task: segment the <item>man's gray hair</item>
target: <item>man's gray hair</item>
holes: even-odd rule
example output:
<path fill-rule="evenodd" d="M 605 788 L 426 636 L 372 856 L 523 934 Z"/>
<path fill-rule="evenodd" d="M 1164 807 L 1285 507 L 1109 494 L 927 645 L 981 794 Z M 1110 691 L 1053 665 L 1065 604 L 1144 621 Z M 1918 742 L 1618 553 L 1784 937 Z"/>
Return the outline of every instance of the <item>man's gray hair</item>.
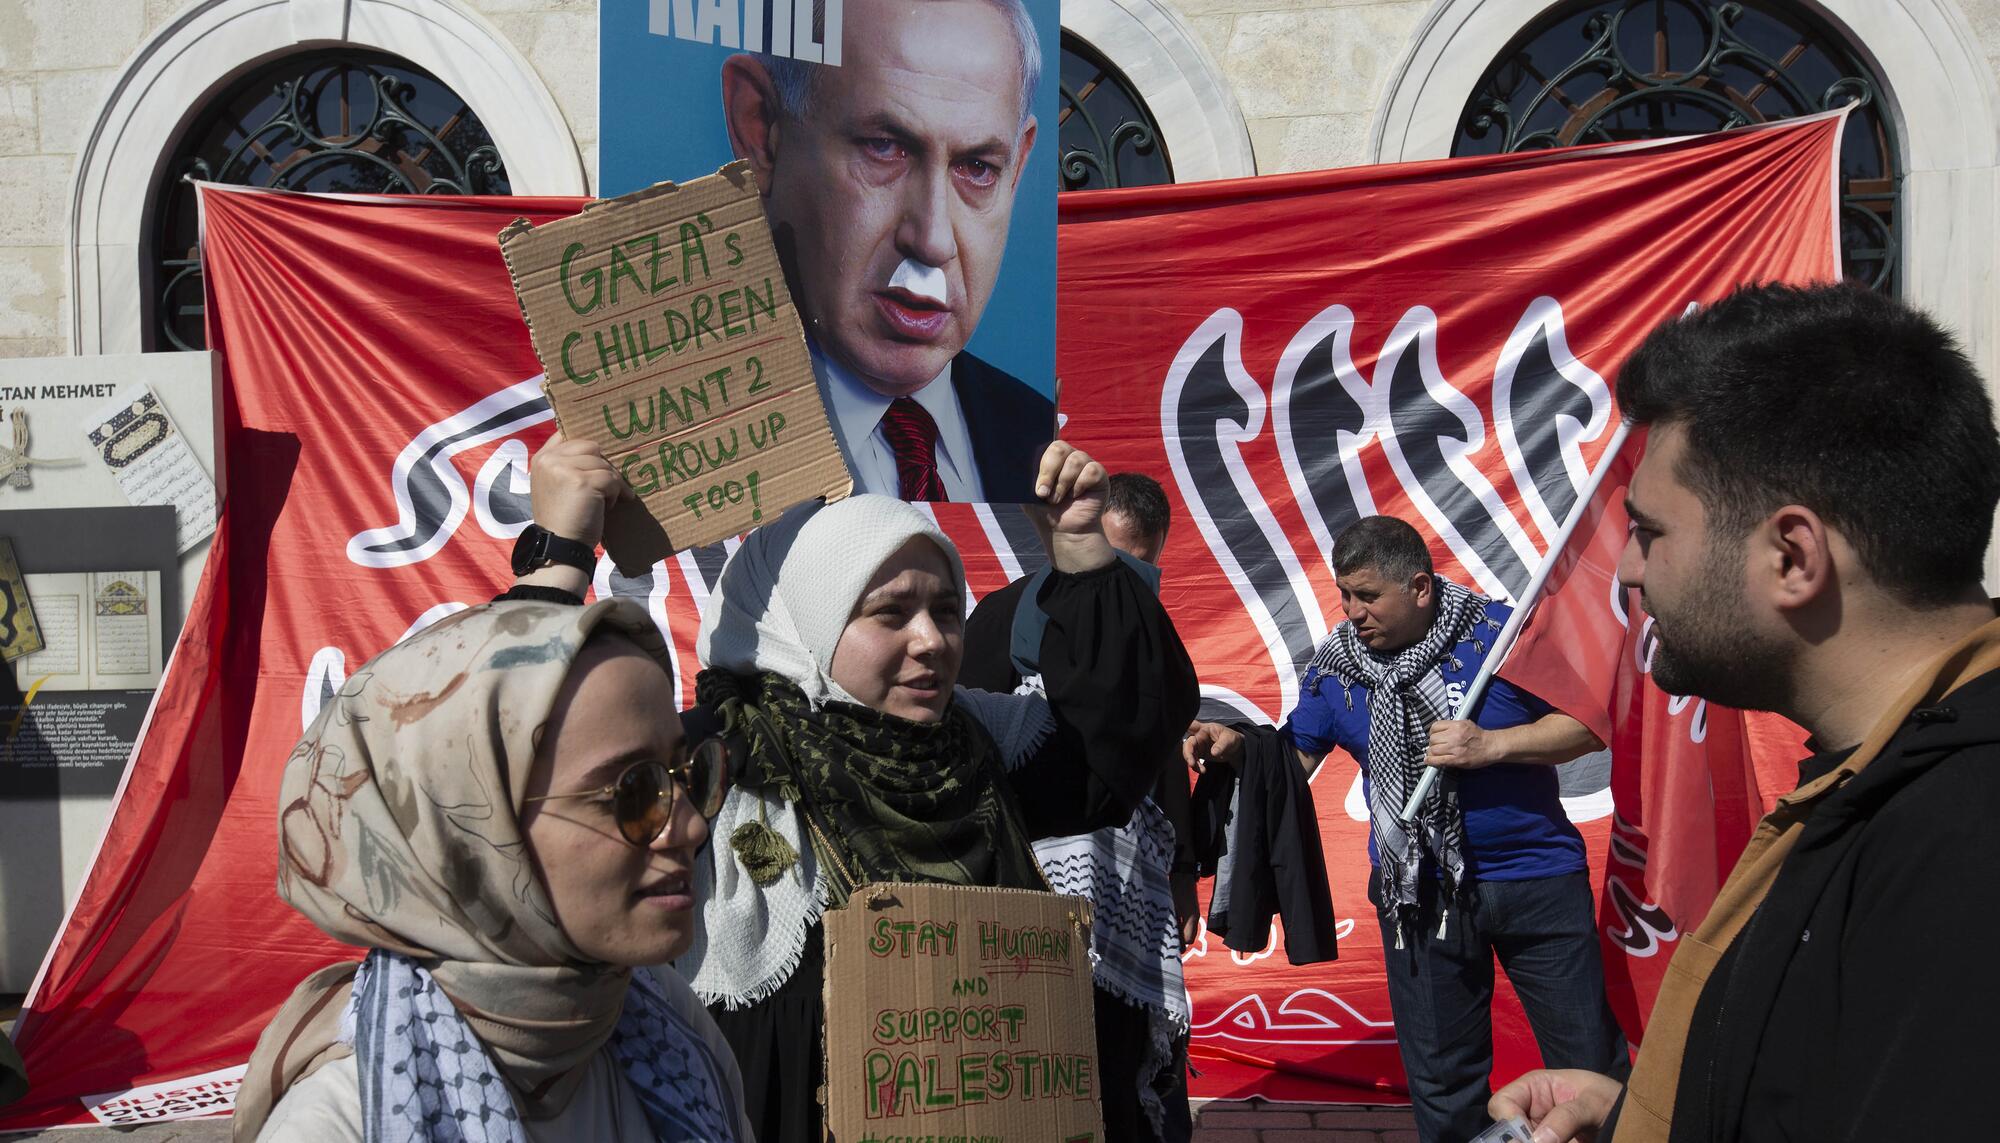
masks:
<path fill-rule="evenodd" d="M 1021 77 L 1019 125 L 1024 127 L 1032 112 L 1043 66 L 1042 50 L 1036 26 L 1024 0 L 986 0 L 1002 12 L 1007 19 L 1017 44 L 1017 60 Z M 788 119 L 803 120 L 810 109 L 815 79 L 824 65 L 758 52 L 757 57 L 770 75 L 777 92 L 779 109 Z M 824 28 L 824 0 L 813 0 L 814 28 Z"/>

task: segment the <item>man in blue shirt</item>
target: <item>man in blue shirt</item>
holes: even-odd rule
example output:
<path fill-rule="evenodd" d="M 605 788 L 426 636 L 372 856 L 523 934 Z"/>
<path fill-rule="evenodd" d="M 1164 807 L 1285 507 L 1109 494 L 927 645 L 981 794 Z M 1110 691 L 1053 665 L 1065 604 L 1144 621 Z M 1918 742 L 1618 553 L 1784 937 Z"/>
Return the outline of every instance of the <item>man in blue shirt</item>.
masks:
<path fill-rule="evenodd" d="M 1464 1143 L 1484 1130 L 1492 1059 L 1491 1006 L 1496 955 L 1520 997 L 1547 1065 L 1622 1074 L 1628 1068 L 1626 1045 L 1606 1000 L 1584 844 L 1562 809 L 1554 766 L 1602 747 L 1587 728 L 1529 693 L 1496 678 L 1470 713 L 1460 707 L 1512 609 L 1437 576 L 1421 534 L 1403 520 L 1378 515 L 1355 522 L 1335 542 L 1332 561 L 1347 619 L 1320 645 L 1302 681 L 1300 701 L 1280 730 L 1309 772 L 1336 746 L 1360 763 L 1371 817 L 1369 899 L 1378 907 L 1392 1008 L 1421 1138 L 1427 1143 Z M 1189 760 L 1237 763 L 1243 755 L 1241 733 L 1218 724 L 1196 723 L 1185 745 Z M 1412 823 L 1402 820 L 1403 809 L 1425 766 L 1443 770 Z"/>

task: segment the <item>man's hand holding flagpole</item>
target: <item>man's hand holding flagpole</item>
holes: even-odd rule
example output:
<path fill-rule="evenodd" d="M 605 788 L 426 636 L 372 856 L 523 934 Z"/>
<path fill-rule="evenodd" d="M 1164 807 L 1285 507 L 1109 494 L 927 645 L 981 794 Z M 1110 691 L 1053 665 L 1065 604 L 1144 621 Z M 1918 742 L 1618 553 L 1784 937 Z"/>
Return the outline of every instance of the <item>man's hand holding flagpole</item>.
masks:
<path fill-rule="evenodd" d="M 1588 515 L 1603 483 L 1612 470 L 1630 434 L 1631 424 L 1621 419 L 1607 448 L 1514 608 L 1495 640 L 1494 647 L 1471 682 L 1458 709 L 1468 719 L 1493 678 L 1502 665 L 1577 530 Z M 1414 823 L 1418 809 L 1438 778 L 1438 770 L 1435 766 L 1426 768 L 1402 811 L 1405 823 Z"/>

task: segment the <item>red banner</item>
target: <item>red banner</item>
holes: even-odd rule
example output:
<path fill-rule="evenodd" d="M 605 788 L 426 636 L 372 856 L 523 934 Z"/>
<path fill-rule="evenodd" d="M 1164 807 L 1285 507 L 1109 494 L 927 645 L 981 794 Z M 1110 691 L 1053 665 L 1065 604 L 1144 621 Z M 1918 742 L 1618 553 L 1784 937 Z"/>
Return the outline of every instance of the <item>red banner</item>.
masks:
<path fill-rule="evenodd" d="M 1766 808 L 1758 772 L 1766 763 L 1791 764 L 1804 755 L 1802 731 L 1782 718 L 1714 706 L 1703 700 L 1667 694 L 1650 681 L 1652 619 L 1642 611 L 1638 594 L 1618 586 L 1615 573 L 1629 530 L 1623 501 L 1643 445 L 1640 431 L 1608 465 L 1604 480 L 1501 674 L 1583 720 L 1610 747 L 1613 809 L 1602 874 L 1599 926 L 1609 995 L 1630 1040 L 1639 1043 L 1677 938 L 1700 922 Z"/>
<path fill-rule="evenodd" d="M 1443 572 L 1498 595 L 1519 591 L 1602 450 L 1615 416 L 1608 381 L 1622 355 L 1657 321 L 1745 281 L 1826 279 L 1835 273 L 1833 166 L 1840 122 L 1826 118 L 1703 139 L 1381 167 L 1065 198 L 1059 366 L 1068 436 L 1119 470 L 1150 472 L 1168 487 L 1178 521 L 1166 552 L 1164 597 L 1201 668 L 1209 710 L 1282 720 L 1311 647 L 1339 617 L 1325 551 L 1344 524 L 1370 511 L 1405 515 L 1433 536 Z M 275 898 L 275 811 L 281 767 L 302 726 L 347 672 L 412 629 L 505 587 L 508 544 L 527 519 L 526 457 L 547 435 L 548 410 L 493 235 L 520 214 L 539 221 L 576 210 L 575 200 L 354 198 L 203 189 L 210 342 L 224 354 L 227 505 L 204 580 L 94 869 L 30 998 L 17 1035 L 35 1085 L 0 1128 L 79 1120 L 84 1096 L 241 1065 L 269 1015 L 307 971 L 356 951 L 332 944 Z M 1237 955 L 1206 939 L 1187 959 L 1202 1095 L 1375 1100 L 1401 1080 L 1375 928 L 1364 897 L 1366 825 L 1349 761 L 1334 758 L 1315 781 L 1343 937 L 1339 963 L 1293 970 L 1279 951 Z M 682 701 L 691 700 L 696 618 L 727 551 L 721 547 L 684 553 L 631 580 L 601 566 L 595 590 L 631 596 L 653 612 L 678 652 Z M 938 518 L 961 546 L 974 594 L 989 592 L 1038 562 L 1032 531 L 1014 509 L 943 505 Z M 1566 792 L 1601 865 L 1609 802 L 1603 772 L 1575 774 Z M 1533 1045 L 1509 995 L 1495 1024 L 1502 1073 L 1530 1065 Z"/>
<path fill-rule="evenodd" d="M 1170 488 L 1178 528 L 1165 550 L 1163 595 L 1201 669 L 1208 713 L 1277 721 L 1297 702 L 1296 681 L 1314 643 L 1341 619 L 1328 559 L 1333 539 L 1352 520 L 1376 512 L 1404 517 L 1428 533 L 1442 573 L 1498 596 L 1522 591 L 1609 441 L 1617 418 L 1610 386 L 1621 360 L 1656 323 L 1747 282 L 1828 280 L 1837 274 L 1834 180 L 1838 119 L 1684 141 L 1323 172 L 1064 199 L 1059 360 L 1070 437 L 1117 469 L 1151 472 Z M 1344 918 L 1339 962 L 1293 969 L 1279 950 L 1241 955 L 1208 940 L 1188 962 L 1200 1095 L 1367 1100 L 1401 1077 L 1376 925 L 1365 897 L 1367 828 L 1356 766 L 1338 755 L 1313 780 L 1336 905 Z M 1602 758 L 1565 768 L 1565 804 L 1588 840 L 1595 876 L 1604 877 L 1612 801 Z M 1505 987 L 1494 1021 L 1497 1073 L 1505 1079 L 1539 1062 L 1527 1023 Z M 1625 638 L 1615 623 L 1574 664 L 1608 686 Z M 1631 742 L 1621 761 L 1638 781 L 1689 782 L 1680 771 Z M 1734 852 L 1710 852 L 1691 882 L 1728 868 Z M 1658 717 L 1643 724 L 1657 749 L 1672 727 Z M 1635 1010 L 1624 956 L 1611 973 Z M 1689 708 L 1640 680 L 1649 702 Z M 1742 841 L 1719 832 L 1712 851 Z"/>

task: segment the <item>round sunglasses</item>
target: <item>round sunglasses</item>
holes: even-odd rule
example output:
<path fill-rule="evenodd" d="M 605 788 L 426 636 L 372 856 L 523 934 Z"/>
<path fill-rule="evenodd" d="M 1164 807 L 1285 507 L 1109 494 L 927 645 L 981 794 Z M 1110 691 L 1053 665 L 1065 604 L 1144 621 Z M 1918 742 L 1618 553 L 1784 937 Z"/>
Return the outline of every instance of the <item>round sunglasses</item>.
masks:
<path fill-rule="evenodd" d="M 649 847 L 668 829 L 673 817 L 678 791 L 685 791 L 692 807 L 705 819 L 713 819 L 723 804 L 730 773 L 730 750 L 727 739 L 714 736 L 699 743 L 684 761 L 671 765 L 653 759 L 636 762 L 621 772 L 611 785 L 589 790 L 524 798 L 524 802 L 600 797 L 610 797 L 615 822 L 622 837 L 636 847 Z"/>

